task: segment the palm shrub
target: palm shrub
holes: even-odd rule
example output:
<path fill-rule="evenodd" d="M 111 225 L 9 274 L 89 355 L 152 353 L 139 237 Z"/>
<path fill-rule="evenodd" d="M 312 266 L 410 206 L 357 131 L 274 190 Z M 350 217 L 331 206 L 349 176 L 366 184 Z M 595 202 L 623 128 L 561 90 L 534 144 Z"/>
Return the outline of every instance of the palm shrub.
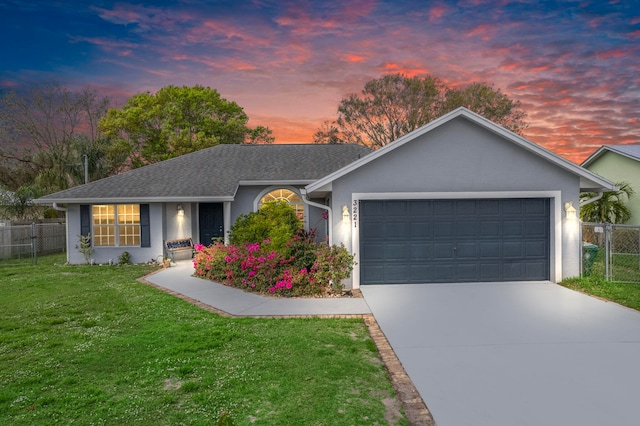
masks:
<path fill-rule="evenodd" d="M 635 192 L 628 182 L 616 182 L 616 186 L 618 186 L 620 190 L 604 192 L 600 199 L 581 207 L 580 212 L 581 220 L 584 222 L 607 223 L 622 224 L 628 221 L 631 216 L 631 212 L 627 204 L 630 198 Z M 591 192 L 581 193 L 580 197 L 581 201 L 589 199 L 596 196 L 598 194 Z"/>

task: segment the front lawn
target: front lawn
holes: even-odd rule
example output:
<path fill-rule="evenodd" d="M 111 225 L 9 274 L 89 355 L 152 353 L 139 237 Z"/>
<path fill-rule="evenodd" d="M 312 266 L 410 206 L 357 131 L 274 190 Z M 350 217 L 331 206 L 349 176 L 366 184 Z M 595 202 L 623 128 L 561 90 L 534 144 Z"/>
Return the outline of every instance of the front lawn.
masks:
<path fill-rule="evenodd" d="M 60 256 L 40 258 L 37 266 L 0 267 L 0 424 L 23 425 L 79 424 L 196 425 L 228 424 L 239 425 L 302 425 L 407 424 L 379 356 L 363 321 L 358 319 L 234 319 L 220 317 L 137 281 L 150 268 L 145 266 L 63 266 L 64 258 Z"/>
<path fill-rule="evenodd" d="M 597 275 L 580 278 L 571 278 L 563 280 L 560 284 L 568 288 L 592 295 L 604 298 L 636 310 L 640 310 L 640 284 L 624 283 L 614 283 L 607 281 L 602 277 Z"/>

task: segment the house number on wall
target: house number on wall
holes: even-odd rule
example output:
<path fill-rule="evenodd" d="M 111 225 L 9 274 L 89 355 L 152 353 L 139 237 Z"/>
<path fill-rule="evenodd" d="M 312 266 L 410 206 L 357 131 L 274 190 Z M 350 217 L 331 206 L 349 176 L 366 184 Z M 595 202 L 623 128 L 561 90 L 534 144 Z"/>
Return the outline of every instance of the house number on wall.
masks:
<path fill-rule="evenodd" d="M 356 228 L 357 228 L 358 220 L 358 200 L 354 200 L 353 202 L 352 209 L 352 215 L 353 227 Z"/>

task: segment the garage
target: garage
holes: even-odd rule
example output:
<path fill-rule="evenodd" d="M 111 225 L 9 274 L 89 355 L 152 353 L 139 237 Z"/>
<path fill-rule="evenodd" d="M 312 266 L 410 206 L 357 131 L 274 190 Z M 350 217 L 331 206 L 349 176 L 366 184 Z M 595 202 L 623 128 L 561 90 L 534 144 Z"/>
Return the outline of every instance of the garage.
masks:
<path fill-rule="evenodd" d="M 360 284 L 392 284 L 505 281 L 526 281 L 549 280 L 550 273 L 550 198 L 510 198 L 506 199 L 465 199 L 359 200 Z"/>
<path fill-rule="evenodd" d="M 616 187 L 613 183 L 464 108 L 460 108 L 372 152 L 306 187 L 304 197 L 316 206 L 319 199 L 327 201 L 330 242 L 344 245 L 353 254 L 356 264 L 351 278 L 343 282 L 346 288 L 375 284 L 454 283 L 459 282 L 558 281 L 580 275 L 581 243 L 579 223 L 580 193 L 606 191 Z"/>

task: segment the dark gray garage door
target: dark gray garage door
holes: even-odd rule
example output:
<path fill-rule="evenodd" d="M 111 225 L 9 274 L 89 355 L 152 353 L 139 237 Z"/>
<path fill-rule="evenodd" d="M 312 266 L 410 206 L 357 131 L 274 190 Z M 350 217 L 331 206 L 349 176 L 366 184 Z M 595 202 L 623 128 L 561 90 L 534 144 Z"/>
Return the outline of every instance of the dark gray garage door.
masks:
<path fill-rule="evenodd" d="M 550 199 L 465 199 L 458 200 L 360 200 L 360 284 L 498 281 L 549 280 L 550 262 Z"/>

